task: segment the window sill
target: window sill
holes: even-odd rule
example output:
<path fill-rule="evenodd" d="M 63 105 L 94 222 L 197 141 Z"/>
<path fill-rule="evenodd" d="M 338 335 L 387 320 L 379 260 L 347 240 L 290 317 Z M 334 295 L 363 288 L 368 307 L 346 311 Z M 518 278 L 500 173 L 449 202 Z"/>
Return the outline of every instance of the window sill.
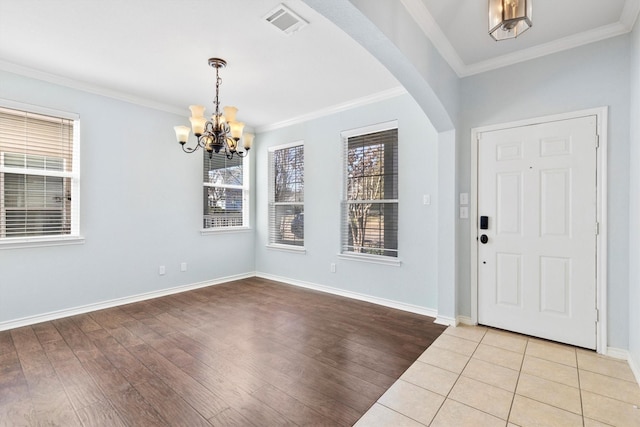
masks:
<path fill-rule="evenodd" d="M 224 233 L 241 233 L 252 232 L 253 230 L 249 227 L 241 226 L 243 227 L 221 227 L 213 228 L 201 229 L 200 233 L 204 236 L 208 235 L 212 235 Z"/>
<path fill-rule="evenodd" d="M 8 238 L 0 240 L 0 250 L 5 249 L 15 249 L 39 247 L 45 247 L 60 246 L 84 244 L 86 238 L 79 236 L 49 236 L 47 237 L 15 238 Z"/>
<path fill-rule="evenodd" d="M 265 246 L 270 250 L 274 250 L 286 252 L 302 254 L 306 254 L 306 250 L 304 247 L 289 245 L 273 244 L 269 244 Z"/>
<path fill-rule="evenodd" d="M 336 256 L 341 259 L 363 262 L 376 264 L 383 265 L 399 267 L 401 266 L 401 260 L 391 257 L 371 255 L 351 253 L 341 253 Z"/>

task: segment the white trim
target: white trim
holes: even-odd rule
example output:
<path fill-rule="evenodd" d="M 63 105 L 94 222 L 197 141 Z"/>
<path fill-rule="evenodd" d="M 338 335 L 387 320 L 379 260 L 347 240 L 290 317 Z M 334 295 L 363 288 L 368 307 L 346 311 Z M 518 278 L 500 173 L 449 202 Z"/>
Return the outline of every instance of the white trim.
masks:
<path fill-rule="evenodd" d="M 591 43 L 625 34 L 630 31 L 626 26 L 619 22 L 593 29 L 585 32 L 558 39 L 548 43 L 538 45 L 525 49 L 466 66 L 460 77 L 466 77 L 527 61 L 571 49 Z"/>
<path fill-rule="evenodd" d="M 636 364 L 635 360 L 634 359 L 628 351 L 627 354 L 627 360 L 636 380 L 640 387 L 640 366 Z"/>
<path fill-rule="evenodd" d="M 4 71 L 18 75 L 43 81 L 90 93 L 157 110 L 182 116 L 186 116 L 186 109 L 136 96 L 85 82 L 78 81 L 46 72 L 0 60 L 0 71 Z M 313 112 L 278 122 L 255 127 L 253 129 L 255 133 L 260 133 L 280 129 L 337 113 L 404 95 L 408 93 L 404 87 L 399 86 L 381 92 L 348 101 Z M 248 125 L 245 130 L 249 129 Z"/>
<path fill-rule="evenodd" d="M 110 89 L 94 84 L 75 80 L 35 69 L 0 60 L 0 70 L 18 75 L 35 79 L 102 96 L 170 113 L 176 114 L 182 116 L 186 116 L 185 111 L 187 109 L 177 108 L 174 106 L 131 95 L 126 93 Z"/>
<path fill-rule="evenodd" d="M 0 107 L 14 110 L 23 113 L 32 113 L 67 120 L 73 121 L 72 152 L 72 171 L 36 170 L 21 168 L 5 167 L 0 159 L 0 173 L 16 173 L 30 175 L 58 177 L 71 179 L 71 205 L 70 232 L 67 234 L 12 238 L 0 238 L 0 249 L 13 249 L 35 247 L 45 247 L 80 244 L 84 244 L 84 238 L 80 234 L 80 187 L 81 183 L 80 166 L 80 146 L 82 142 L 80 132 L 80 114 L 12 100 L 0 97 Z"/>
<path fill-rule="evenodd" d="M 240 227 L 213 227 L 205 229 L 200 229 L 200 233 L 202 236 L 219 234 L 224 233 L 242 233 L 251 232 L 254 230 L 248 226 L 242 226 Z"/>
<path fill-rule="evenodd" d="M 344 290 L 327 286 L 292 279 L 260 272 L 256 272 L 256 277 L 272 280 L 299 287 L 318 291 L 330 294 L 366 302 L 413 313 L 435 318 L 437 317 L 437 310 L 400 302 L 372 296 Z"/>
<path fill-rule="evenodd" d="M 292 142 L 274 146 L 270 146 L 267 148 L 268 152 L 275 152 L 275 151 L 304 145 L 304 140 L 298 140 Z"/>
<path fill-rule="evenodd" d="M 400 267 L 402 263 L 401 260 L 393 257 L 372 255 L 365 254 L 347 253 L 338 253 L 337 257 L 345 260 L 363 262 L 381 265 L 385 265 L 389 266 Z"/>
<path fill-rule="evenodd" d="M 247 273 L 224 277 L 208 281 L 184 285 L 166 289 L 120 298 L 105 301 L 47 313 L 4 322 L 0 322 L 0 331 L 21 327 L 90 312 L 118 306 L 147 300 L 188 291 L 221 284 L 237 280 L 254 277 L 256 275 L 252 273 Z"/>
<path fill-rule="evenodd" d="M 640 0 L 626 0 L 618 22 L 613 23 L 532 47 L 467 65 L 459 55 L 427 8 L 421 0 L 401 0 L 402 4 L 439 53 L 459 77 L 466 77 L 563 51 L 598 41 L 628 33 L 632 31 L 640 11 Z"/>
<path fill-rule="evenodd" d="M 30 238 L 7 238 L 0 240 L 0 250 L 7 249 L 18 249 L 40 247 L 47 247 L 71 245 L 84 244 L 85 242 L 85 238 L 81 236 L 64 236 L 28 237 Z"/>
<path fill-rule="evenodd" d="M 461 324 L 469 326 L 476 326 L 477 324 L 477 322 L 472 322 L 474 321 L 470 318 L 472 317 L 464 316 L 457 316 L 457 318 L 456 319 L 458 324 Z"/>
<path fill-rule="evenodd" d="M 76 121 L 80 120 L 80 115 L 76 113 L 64 111 L 27 103 L 1 98 L 0 99 L 0 107 L 31 113 Z"/>
<path fill-rule="evenodd" d="M 630 360 L 630 355 L 628 351 L 624 349 L 617 348 L 611 347 L 607 347 L 606 352 L 607 353 L 602 353 L 605 355 L 610 357 L 627 361 Z"/>
<path fill-rule="evenodd" d="M 267 125 L 257 127 L 256 132 L 260 133 L 280 129 L 337 113 L 378 102 L 404 95 L 408 93 L 404 87 L 397 87 L 391 89 L 333 106 L 307 114 L 299 116 L 283 121 Z"/>
<path fill-rule="evenodd" d="M 341 138 L 344 140 L 352 137 L 390 130 L 398 129 L 398 120 L 389 120 L 391 121 L 382 122 L 366 126 L 351 129 L 347 130 L 341 132 Z"/>
<path fill-rule="evenodd" d="M 631 32 L 633 29 L 640 13 L 640 0 L 626 0 L 622 10 L 620 18 L 620 22 Z"/>
<path fill-rule="evenodd" d="M 434 323 L 447 326 L 451 326 L 456 327 L 457 325 L 457 320 L 454 318 L 443 316 L 437 316 L 435 321 L 434 322 Z"/>
<path fill-rule="evenodd" d="M 631 369 L 636 381 L 640 386 L 640 366 L 638 366 L 628 350 L 618 348 L 608 347 L 606 351 L 605 355 L 610 357 L 626 361 Z"/>
<path fill-rule="evenodd" d="M 409 13 L 416 23 L 432 43 L 436 49 L 459 77 L 465 74 L 467 67 L 451 43 L 429 11 L 422 0 L 400 0 L 402 4 Z"/>
<path fill-rule="evenodd" d="M 597 116 L 597 133 L 599 137 L 599 147 L 597 151 L 597 220 L 600 225 L 600 231 L 596 239 L 597 247 L 596 307 L 599 311 L 599 321 L 596 328 L 596 349 L 598 353 L 604 354 L 607 350 L 607 326 L 608 322 L 607 303 L 607 291 L 608 287 L 607 278 L 608 252 L 607 241 L 608 235 L 607 190 L 608 112 L 608 107 L 603 107 L 552 115 L 475 128 L 471 129 L 471 179 L 469 220 L 470 240 L 471 323 L 477 325 L 478 317 L 478 277 L 477 273 L 478 265 L 477 227 L 478 221 L 477 203 L 478 191 L 478 139 L 482 133 L 499 130 L 572 119 L 589 116 Z"/>
<path fill-rule="evenodd" d="M 264 246 L 268 249 L 271 250 L 287 252 L 291 253 L 306 254 L 306 251 L 305 247 L 303 247 L 292 245 L 288 245 L 271 243 Z"/>

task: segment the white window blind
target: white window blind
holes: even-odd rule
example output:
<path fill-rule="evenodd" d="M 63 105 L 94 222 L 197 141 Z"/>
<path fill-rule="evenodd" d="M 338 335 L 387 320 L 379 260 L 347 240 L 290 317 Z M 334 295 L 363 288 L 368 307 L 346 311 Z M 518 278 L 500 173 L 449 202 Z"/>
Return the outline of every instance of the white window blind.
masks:
<path fill-rule="evenodd" d="M 397 128 L 374 132 L 344 136 L 344 167 L 345 187 L 342 205 L 342 253 L 361 254 L 398 257 L 398 137 Z"/>
<path fill-rule="evenodd" d="M 234 155 L 232 160 L 221 154 L 213 154 L 210 159 L 209 152 L 203 151 L 204 174 L 203 191 L 203 228 L 209 229 L 247 226 L 247 189 L 245 185 L 245 174 L 244 159 Z"/>
<path fill-rule="evenodd" d="M 269 215 L 269 244 L 274 244 L 300 246 L 304 246 L 304 145 L 300 142 L 288 145 L 269 148 L 269 180 L 270 184 Z"/>
<path fill-rule="evenodd" d="M 19 239 L 39 238 L 45 236 L 79 236 L 79 183 L 77 135 L 77 119 L 58 117 L 13 109 L 0 107 L 0 238 L 5 241 Z"/>

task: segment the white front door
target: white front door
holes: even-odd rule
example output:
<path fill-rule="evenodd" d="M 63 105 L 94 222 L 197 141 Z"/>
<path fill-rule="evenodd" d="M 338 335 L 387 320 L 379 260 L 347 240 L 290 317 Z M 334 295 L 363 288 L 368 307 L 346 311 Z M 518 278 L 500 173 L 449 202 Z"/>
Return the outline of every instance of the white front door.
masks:
<path fill-rule="evenodd" d="M 478 306 L 478 322 L 482 324 L 592 349 L 596 349 L 596 276 L 597 192 L 596 172 L 597 120 L 596 115 L 572 119 L 480 133 L 478 139 Z"/>

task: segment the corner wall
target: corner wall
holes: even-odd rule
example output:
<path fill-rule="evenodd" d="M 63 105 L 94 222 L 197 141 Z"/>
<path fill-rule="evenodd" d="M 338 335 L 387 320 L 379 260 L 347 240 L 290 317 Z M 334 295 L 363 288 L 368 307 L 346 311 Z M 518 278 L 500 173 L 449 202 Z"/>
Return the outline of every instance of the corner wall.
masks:
<path fill-rule="evenodd" d="M 408 94 L 281 129 L 260 133 L 260 143 L 256 148 L 257 213 L 256 218 L 256 270 L 259 275 L 283 277 L 295 282 L 323 287 L 331 291 L 370 297 L 411 306 L 434 314 L 438 307 L 438 277 L 441 269 L 453 263 L 450 251 L 439 254 L 439 216 L 440 206 L 438 134 L 416 102 Z M 396 119 L 399 127 L 399 258 L 402 262 L 400 267 L 374 264 L 339 258 L 342 184 L 342 145 L 340 132 Z M 294 253 L 267 248 L 268 198 L 268 147 L 305 140 L 305 254 Z M 427 194 L 431 195 L 431 205 L 424 205 L 422 197 Z M 336 273 L 330 273 L 330 263 L 336 263 Z M 445 152 L 445 157 L 454 157 Z"/>
<path fill-rule="evenodd" d="M 61 315 L 76 309 L 143 294 L 152 294 L 176 287 L 254 273 L 254 231 L 202 236 L 202 157 L 198 154 L 188 155 L 182 152 L 173 135 L 172 126 L 187 121 L 186 112 L 184 117 L 14 74 L 0 71 L 0 98 L 80 114 L 81 140 L 81 189 L 80 226 L 86 243 L 79 245 L 14 249 L 0 249 L 0 329 L 6 329 L 28 318 L 50 315 Z M 161 277 L 158 273 L 160 264 L 166 266 L 166 274 Z M 180 273 L 180 262 L 187 262 L 188 270 Z M 237 254 L 230 263 L 228 253 Z"/>
<path fill-rule="evenodd" d="M 630 174 L 629 197 L 630 208 L 629 221 L 629 296 L 628 300 L 629 306 L 629 344 L 630 362 L 639 383 L 640 381 L 640 118 L 640 24 L 636 23 L 635 29 L 631 35 L 631 73 L 630 77 L 631 95 L 630 121 L 631 125 L 630 136 Z"/>

